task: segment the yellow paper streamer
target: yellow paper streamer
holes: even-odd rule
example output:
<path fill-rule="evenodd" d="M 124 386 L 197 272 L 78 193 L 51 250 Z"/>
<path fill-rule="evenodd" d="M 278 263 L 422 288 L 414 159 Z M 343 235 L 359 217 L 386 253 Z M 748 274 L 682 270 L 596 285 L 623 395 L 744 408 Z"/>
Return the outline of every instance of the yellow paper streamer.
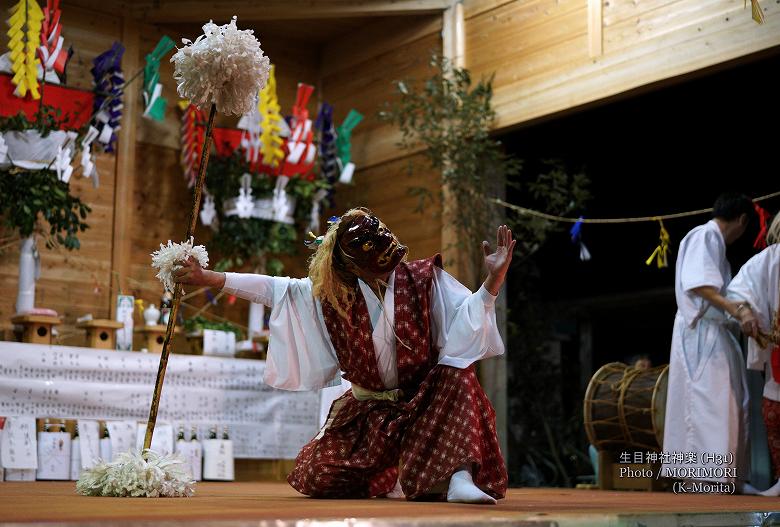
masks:
<path fill-rule="evenodd" d="M 751 9 L 752 19 L 759 24 L 763 24 L 765 20 L 764 15 L 758 0 L 750 0 L 751 4 Z M 747 0 L 744 1 L 744 6 L 746 8 Z"/>
<path fill-rule="evenodd" d="M 29 91 L 32 98 L 36 100 L 40 99 L 40 93 L 38 89 L 38 66 L 40 62 L 36 52 L 37 48 L 41 45 L 41 27 L 44 14 L 35 0 L 21 0 L 10 9 L 11 15 L 7 22 L 9 29 L 7 33 L 9 40 L 8 45 L 13 76 L 12 81 L 16 87 L 14 94 L 18 97 L 25 97 Z"/>
<path fill-rule="evenodd" d="M 659 241 L 659 245 L 645 262 L 649 267 L 652 263 L 655 258 L 658 269 L 668 267 L 668 256 L 670 241 L 670 236 L 668 232 L 665 228 L 661 219 L 658 220 L 660 226 Z"/>
<path fill-rule="evenodd" d="M 260 137 L 261 144 L 262 164 L 276 168 L 284 157 L 284 152 L 281 147 L 284 142 L 280 136 L 281 129 L 279 123 L 282 118 L 278 101 L 276 89 L 275 72 L 275 67 L 271 66 L 268 80 L 266 86 L 260 91 L 259 96 L 258 108 L 262 121 L 262 131 Z"/>

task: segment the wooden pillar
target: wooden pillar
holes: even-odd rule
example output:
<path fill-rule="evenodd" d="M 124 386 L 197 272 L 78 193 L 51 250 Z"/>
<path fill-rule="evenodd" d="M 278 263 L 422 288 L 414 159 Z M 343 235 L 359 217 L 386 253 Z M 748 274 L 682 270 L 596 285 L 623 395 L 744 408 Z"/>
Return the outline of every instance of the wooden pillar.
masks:
<path fill-rule="evenodd" d="M 138 101 L 142 79 L 137 79 L 125 89 L 123 97 L 123 115 L 117 144 L 112 245 L 112 271 L 109 304 L 112 319 L 116 315 L 116 296 L 121 286 L 118 277 L 128 277 L 130 272 L 131 239 L 130 234 L 134 211 L 134 193 L 136 142 L 136 131 L 139 112 Z M 140 31 L 137 23 L 129 17 L 124 17 L 122 28 L 122 42 L 125 47 L 122 64 L 122 68 L 127 80 L 138 71 L 140 66 Z"/>
<path fill-rule="evenodd" d="M 457 247 L 458 233 L 452 218 L 455 212 L 454 199 L 445 184 L 443 193 L 442 251 L 446 268 L 449 272 L 468 287 L 474 289 L 478 288 L 481 282 L 483 269 L 475 267 L 474 259 Z M 480 380 L 496 412 L 496 425 L 499 442 L 506 459 L 508 454 L 507 429 L 507 379 L 506 356 L 480 361 L 479 368 Z M 453 67 L 462 68 L 466 67 L 465 52 L 465 20 L 462 2 L 457 1 L 444 11 L 442 32 L 443 56 L 449 60 Z M 496 304 L 497 320 L 502 335 L 506 342 L 506 294 L 503 290 Z M 495 191 L 497 196 L 504 197 L 504 181 L 495 181 Z M 488 240 L 494 239 L 494 230 L 501 219 L 497 218 L 496 225 L 485 226 Z M 481 249 L 476 242 L 473 250 Z M 470 239 L 467 243 L 475 242 Z"/>
<path fill-rule="evenodd" d="M 603 0 L 588 0 L 588 33 L 589 55 L 593 59 L 603 54 L 603 23 L 602 4 Z"/>
<path fill-rule="evenodd" d="M 499 443 L 506 460 L 508 453 L 508 409 L 507 386 L 508 382 L 507 357 L 513 351 L 510 343 L 507 338 L 507 287 L 503 286 L 495 304 L 498 329 L 505 344 L 506 350 L 504 355 L 484 360 L 479 363 L 479 373 L 480 381 L 495 410 L 496 416 L 496 426 Z M 506 199 L 506 183 L 503 174 L 492 173 L 488 170 L 485 175 L 489 177 L 490 185 L 488 189 L 490 194 L 501 199 Z M 506 221 L 503 209 L 497 209 L 491 221 L 491 225 L 485 226 L 485 239 L 489 240 L 492 247 L 495 246 L 495 228 Z M 483 272 L 482 268 L 477 270 L 478 273 Z"/>
<path fill-rule="evenodd" d="M 458 234 L 456 225 L 452 218 L 456 212 L 456 208 L 453 196 L 445 184 L 443 190 L 442 252 L 445 267 L 450 274 L 469 287 L 473 287 L 475 278 L 470 270 L 470 259 L 462 256 L 457 248 Z M 444 11 L 442 32 L 443 56 L 451 62 L 452 66 L 460 68 L 465 67 L 465 35 L 463 6 L 460 2 L 456 2 Z"/>

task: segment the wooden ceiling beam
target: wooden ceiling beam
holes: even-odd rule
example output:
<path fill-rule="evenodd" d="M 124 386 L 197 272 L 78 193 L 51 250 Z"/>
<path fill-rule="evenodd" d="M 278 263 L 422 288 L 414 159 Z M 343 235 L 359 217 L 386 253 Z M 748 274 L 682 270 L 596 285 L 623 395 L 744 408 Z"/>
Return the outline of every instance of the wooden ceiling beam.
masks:
<path fill-rule="evenodd" d="M 313 19 L 392 16 L 405 15 L 440 14 L 452 4 L 452 0 L 246 0 L 242 1 L 230 0 L 141 0 L 130 3 L 128 7 L 134 17 L 146 22 L 158 23 L 203 22 L 212 19 L 217 23 L 226 23 L 233 15 L 237 15 L 242 22 L 269 20 Z"/>

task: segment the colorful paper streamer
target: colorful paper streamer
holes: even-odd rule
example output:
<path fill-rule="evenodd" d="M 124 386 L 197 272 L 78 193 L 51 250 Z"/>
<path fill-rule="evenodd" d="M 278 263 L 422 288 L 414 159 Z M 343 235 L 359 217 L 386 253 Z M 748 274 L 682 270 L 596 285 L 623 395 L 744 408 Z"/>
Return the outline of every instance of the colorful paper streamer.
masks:
<path fill-rule="evenodd" d="M 153 51 L 146 56 L 146 64 L 144 68 L 144 74 L 143 95 L 145 107 L 144 116 L 161 122 L 164 118 L 167 101 L 162 95 L 162 84 L 159 83 L 159 69 L 161 59 L 175 47 L 173 40 L 165 34 L 157 44 Z"/>
<path fill-rule="evenodd" d="M 759 219 L 759 225 L 760 227 L 759 232 L 754 242 L 753 247 L 758 250 L 764 250 L 767 246 L 767 241 L 766 237 L 768 232 L 768 228 L 769 220 L 771 216 L 767 210 L 762 207 L 757 203 L 754 203 L 754 208 Z"/>
<path fill-rule="evenodd" d="M 40 61 L 36 52 L 41 43 L 41 29 L 44 16 L 40 7 L 35 0 L 21 0 L 10 9 L 11 15 L 7 22 L 9 29 L 7 34 L 9 38 L 8 45 L 13 76 L 12 81 L 15 87 L 14 95 L 23 99 L 29 93 L 34 100 L 40 99 L 41 95 L 39 90 L 38 69 Z"/>
<path fill-rule="evenodd" d="M 348 114 L 343 123 L 338 127 L 336 141 L 337 154 L 342 167 L 339 177 L 339 181 L 343 183 L 350 183 L 354 172 L 355 166 L 351 161 L 351 134 L 355 127 L 362 121 L 364 116 L 352 108 Z"/>
<path fill-rule="evenodd" d="M 189 187 L 194 185 L 197 174 L 199 161 L 201 156 L 202 147 L 205 130 L 203 124 L 206 118 L 205 113 L 187 101 L 180 101 L 179 106 L 183 111 L 180 137 L 181 145 L 180 162 Z"/>
<path fill-rule="evenodd" d="M 670 236 L 668 232 L 665 228 L 662 220 L 658 219 L 660 228 L 659 237 L 659 244 L 650 256 L 645 262 L 648 266 L 652 264 L 655 259 L 657 266 L 659 269 L 668 267 L 668 255 L 670 248 Z"/>
<path fill-rule="evenodd" d="M 95 97 L 93 109 L 94 117 L 91 123 L 99 130 L 98 140 L 105 152 L 114 152 L 117 139 L 116 131 L 120 128 L 120 123 L 122 115 L 123 102 L 122 98 L 125 80 L 121 67 L 121 63 L 125 48 L 120 42 L 114 42 L 111 48 L 96 57 L 93 61 L 91 72 L 93 76 Z"/>
<path fill-rule="evenodd" d="M 335 183 L 339 176 L 341 171 L 336 144 L 337 133 L 333 121 L 333 107 L 325 101 L 321 106 L 315 124 L 315 128 L 319 133 L 319 152 L 321 175 L 324 180 L 331 184 Z"/>
<path fill-rule="evenodd" d="M 587 248 L 582 240 L 582 235 L 583 217 L 580 217 L 578 221 L 574 224 L 570 230 L 570 235 L 572 243 L 578 245 L 579 251 L 579 257 L 581 261 L 589 261 L 591 258 L 591 253 Z"/>
<path fill-rule="evenodd" d="M 313 168 L 316 156 L 316 148 L 313 143 L 312 121 L 310 120 L 307 105 L 314 90 L 313 86 L 299 82 L 296 96 L 296 100 L 293 107 L 293 113 L 291 125 L 292 132 L 287 144 L 287 155 L 280 174 L 290 177 L 307 174 Z"/>
<path fill-rule="evenodd" d="M 60 22 L 61 16 L 61 11 L 59 7 L 60 0 L 47 0 L 47 6 L 42 10 L 43 15 L 40 38 L 40 46 L 38 50 L 39 57 L 44 70 L 43 79 L 45 80 L 48 73 L 55 73 L 59 81 L 64 82 L 64 75 L 66 66 L 71 54 L 68 50 L 64 49 L 64 39 L 61 34 L 62 27 Z"/>
<path fill-rule="evenodd" d="M 260 139 L 262 159 L 262 163 L 269 167 L 276 168 L 284 158 L 283 141 L 281 134 L 281 123 L 283 119 L 280 112 L 280 106 L 278 101 L 275 74 L 275 66 L 271 65 L 268 81 L 264 89 L 259 92 L 258 108 L 261 120 L 261 130 Z"/>

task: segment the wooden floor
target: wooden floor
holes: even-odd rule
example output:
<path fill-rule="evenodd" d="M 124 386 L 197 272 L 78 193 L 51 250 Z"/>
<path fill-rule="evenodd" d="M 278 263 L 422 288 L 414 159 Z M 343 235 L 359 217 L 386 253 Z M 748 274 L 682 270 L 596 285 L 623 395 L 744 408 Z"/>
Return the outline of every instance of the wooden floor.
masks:
<path fill-rule="evenodd" d="M 780 499 L 723 495 L 676 495 L 668 493 L 622 492 L 567 489 L 510 489 L 507 497 L 495 506 L 410 502 L 386 499 L 358 500 L 321 500 L 302 497 L 284 483 L 198 483 L 195 497 L 178 499 L 102 498 L 76 496 L 72 482 L 0 482 L 0 522 L 52 522 L 78 524 L 108 525 L 123 522 L 140 525 L 164 522 L 168 525 L 301 525 L 300 521 L 309 526 L 351 519 L 343 524 L 363 525 L 624 525 L 614 519 L 627 515 L 642 516 L 644 524 L 653 525 L 645 519 L 661 518 L 666 515 L 702 513 L 724 518 L 729 514 L 747 519 L 746 513 L 780 511 Z M 738 522 L 716 525 L 742 525 Z"/>

